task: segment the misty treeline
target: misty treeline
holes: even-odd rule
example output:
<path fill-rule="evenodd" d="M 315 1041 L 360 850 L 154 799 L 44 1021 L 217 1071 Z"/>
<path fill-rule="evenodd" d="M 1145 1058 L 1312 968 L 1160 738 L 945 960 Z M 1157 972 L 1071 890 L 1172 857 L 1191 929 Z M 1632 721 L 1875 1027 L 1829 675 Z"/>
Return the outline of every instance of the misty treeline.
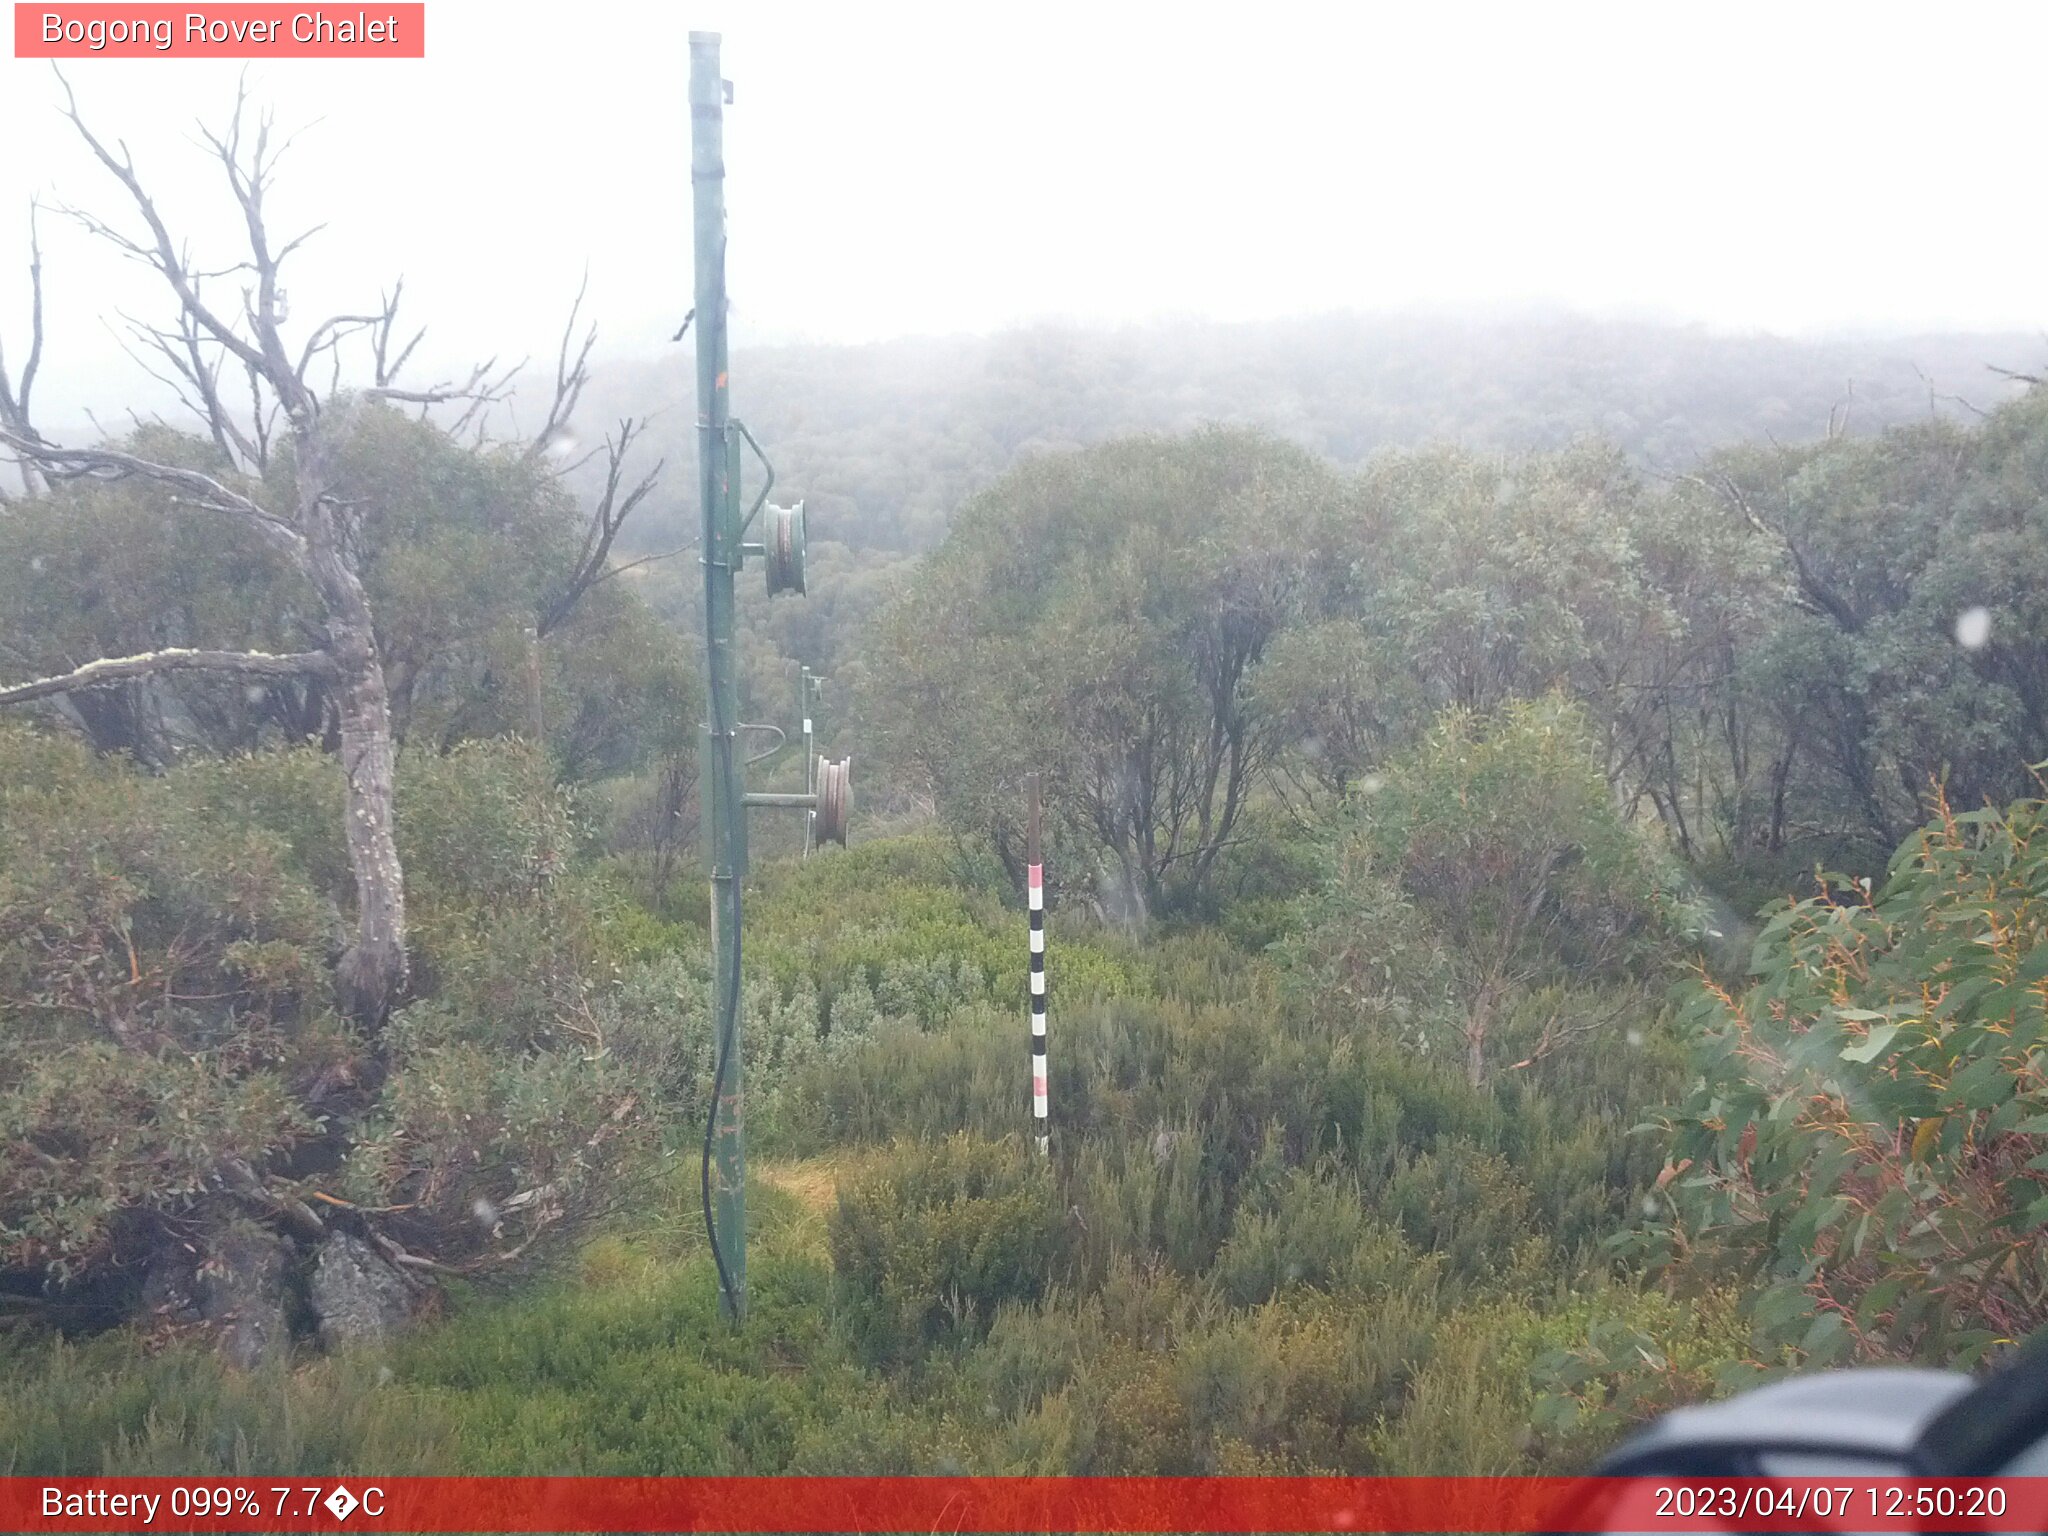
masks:
<path fill-rule="evenodd" d="M 1595 440 L 1553 454 L 1515 457 L 1443 448 L 1389 454 L 1348 475 L 1272 438 L 1220 430 L 1033 457 L 969 503 L 861 652 L 858 688 L 869 745 L 956 826 L 984 832 L 1015 862 L 1024 771 L 1047 772 L 1055 822 L 1075 847 L 1064 878 L 1128 912 L 1203 911 L 1232 851 L 1322 819 L 1455 713 L 1486 717 L 1511 701 L 1561 695 L 1583 711 L 1613 803 L 1747 910 L 1818 866 L 1875 874 L 1939 788 L 1972 809 L 2022 796 L 2048 747 L 2048 530 L 2037 492 L 2048 449 L 2048 402 L 2030 396 L 1977 423 L 1926 422 L 1870 436 L 1724 450 L 1679 476 L 1650 477 Z"/>
<path fill-rule="evenodd" d="M 807 500 L 813 574 L 806 603 L 742 604 L 750 718 L 785 718 L 797 661 L 829 677 L 909 568 L 910 559 L 937 546 L 961 505 L 1024 458 L 1143 433 L 1184 434 L 1213 423 L 1255 427 L 1348 471 L 1389 450 L 1453 444 L 1483 456 L 1554 452 L 1595 436 L 1655 480 L 1695 470 L 1702 455 L 1740 442 L 1799 444 L 1834 433 L 1862 437 L 1935 418 L 1967 424 L 2025 387 L 2010 376 L 2036 364 L 2041 340 L 2031 334 L 1806 340 L 1574 317 L 1331 317 L 1229 324 L 1199 321 L 1108 330 L 1046 325 L 990 337 L 909 339 L 855 346 L 747 346 L 740 316 L 734 398 L 775 461 L 779 491 Z M 623 356 L 595 374 L 585 398 L 597 420 L 647 412 L 652 402 L 685 400 L 693 386 L 684 347 L 664 361 Z M 688 455 L 673 413 L 655 420 L 686 472 L 666 476 L 619 539 L 635 555 L 660 554 L 694 539 Z M 642 572 L 647 598 L 678 626 L 694 633 L 698 584 L 686 567 Z M 594 494 L 602 480 L 595 464 L 571 481 Z M 826 719 L 836 727 L 848 698 L 828 696 Z"/>
<path fill-rule="evenodd" d="M 1803 442 L 1835 428 L 1865 435 L 1937 415 L 1964 421 L 2009 399 L 2019 387 L 1999 369 L 2024 372 L 2038 364 L 2042 338 L 2032 334 L 1799 339 L 1664 324 L 1514 314 L 1486 318 L 1334 316 L 1227 324 L 1198 320 L 1110 329 L 1045 324 L 985 337 L 911 338 L 858 345 L 747 345 L 745 315 L 736 316 L 735 397 L 792 493 L 806 496 L 815 538 L 860 552 L 923 553 L 942 539 L 958 506 L 1030 452 L 1080 447 L 1135 433 L 1183 433 L 1212 422 L 1257 427 L 1348 469 L 1385 450 L 1441 443 L 1514 454 L 1553 451 L 1595 434 L 1650 471 L 1685 471 L 1709 451 L 1746 441 Z M 624 353 L 594 376 L 587 398 L 602 420 L 687 398 L 692 383 L 685 347 L 661 361 Z M 695 527 L 684 478 L 651 501 L 633 534 L 649 551 Z"/>
<path fill-rule="evenodd" d="M 1974 342 L 1910 347 L 1940 386 L 1883 354 L 1619 327 L 1328 323 L 756 353 L 736 370 L 755 432 L 818 516 L 808 602 L 745 602 L 748 719 L 787 722 L 797 661 L 828 672 L 826 739 L 861 759 L 855 846 L 797 862 L 762 828 L 746 923 L 752 1323 L 720 1324 L 693 1157 L 709 1091 L 708 904 L 689 866 L 698 711 L 685 472 L 654 475 L 639 377 L 598 374 L 572 311 L 538 430 L 494 437 L 504 375 L 409 387 L 395 297 L 294 326 L 279 302 L 267 124 L 240 116 L 216 139 L 251 291 L 220 309 L 124 150 L 95 146 L 124 218 L 83 222 L 164 278 L 165 313 L 133 338 L 192 411 L 79 442 L 45 437 L 33 411 L 41 325 L 0 364 L 0 428 L 19 472 L 0 515 L 0 1430 L 18 1472 L 1481 1472 L 1573 1469 L 1641 1414 L 1783 1370 L 1850 1359 L 1974 1362 L 2048 1317 L 2041 1227 L 2048 866 L 2035 764 L 2048 752 L 2048 393 L 1959 405 L 1986 352 Z M 1018 868 L 1025 773 L 1043 774 L 1050 828 L 1053 1158 L 1027 1143 Z"/>

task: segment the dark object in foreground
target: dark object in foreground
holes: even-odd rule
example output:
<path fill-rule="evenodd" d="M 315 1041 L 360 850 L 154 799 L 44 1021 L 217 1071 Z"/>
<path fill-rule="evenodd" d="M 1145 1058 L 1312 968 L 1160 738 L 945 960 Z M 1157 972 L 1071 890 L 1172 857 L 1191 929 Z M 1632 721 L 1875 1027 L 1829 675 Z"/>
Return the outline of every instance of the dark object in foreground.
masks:
<path fill-rule="evenodd" d="M 1898 1476 L 1952 1478 L 2041 1475 L 2048 1470 L 2048 1340 L 2037 1340 L 1981 1383 L 1961 1373 L 1926 1369 L 1874 1368 L 1834 1372 L 1780 1382 L 1722 1402 L 1670 1413 L 1611 1453 L 1596 1470 L 1607 1476 L 1764 1477 Z"/>

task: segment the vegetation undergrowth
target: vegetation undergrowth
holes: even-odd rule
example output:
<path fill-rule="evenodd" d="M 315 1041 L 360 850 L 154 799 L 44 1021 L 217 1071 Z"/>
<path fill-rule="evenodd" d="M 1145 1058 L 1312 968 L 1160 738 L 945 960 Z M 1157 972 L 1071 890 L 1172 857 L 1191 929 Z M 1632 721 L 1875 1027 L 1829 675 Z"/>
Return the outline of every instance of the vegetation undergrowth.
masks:
<path fill-rule="evenodd" d="M 1228 429 L 1032 457 L 971 501 L 932 558 L 848 608 L 875 621 L 843 643 L 857 728 L 887 768 L 890 835 L 791 858 L 791 822 L 762 832 L 747 889 L 742 1010 L 752 1217 L 747 1326 L 721 1321 L 697 1200 L 712 1051 L 704 882 L 680 873 L 691 837 L 690 682 L 654 612 L 621 581 L 544 646 L 531 608 L 560 589 L 559 560 L 494 583 L 500 502 L 537 544 L 574 546 L 565 493 L 513 455 L 469 455 L 423 424 L 370 416 L 357 474 L 414 520 L 379 525 L 373 584 L 398 687 L 393 830 L 410 917 L 388 997 L 338 985 L 360 900 L 326 698 L 308 682 L 243 690 L 174 676 L 0 721 L 0 1442 L 9 1472 L 1525 1472 L 1575 1469 L 1643 1416 L 1790 1369 L 1897 1358 L 1965 1367 L 1998 1357 L 2047 1320 L 2048 836 L 2028 762 L 2046 750 L 2039 536 L 2048 416 L 2038 392 L 1986 420 L 1785 449 L 1734 450 L 1666 492 L 1596 443 L 1518 461 L 1441 450 L 1389 456 L 1350 476 L 1278 441 Z M 94 549 L 160 512 L 140 489 L 79 482 L 0 524 L 0 643 L 19 656 L 106 652 L 247 619 L 247 644 L 281 645 L 296 589 L 173 540 L 147 569 L 102 571 Z M 1030 1137 L 1020 764 L 1045 776 L 1053 1138 L 1043 1158 Z M 334 1265 L 371 1276 L 378 1316 L 332 1302 Z M 135 587 L 138 618 L 105 629 L 108 585 Z M 204 443 L 150 436 L 151 451 L 211 463 Z M 787 681 L 756 647 L 749 693 Z"/>
<path fill-rule="evenodd" d="M 679 1059 L 659 1101 L 669 1124 L 662 1171 L 532 1279 L 458 1287 L 446 1317 L 391 1345 L 234 1370 L 196 1342 L 148 1338 L 146 1326 L 68 1340 L 17 1333 L 0 1379 L 0 1433 L 20 1471 L 292 1471 L 651 1472 L 1422 1469 L 1442 1460 L 1433 1436 L 1404 1416 L 1448 1412 L 1461 1354 L 1535 1360 L 1611 1309 L 1683 1358 L 1702 1328 L 1683 1307 L 1610 1280 L 1592 1251 L 1656 1168 L 1613 1133 L 1628 1105 L 1670 1077 L 1668 1052 L 1542 1061 L 1495 1096 L 1472 1089 L 1459 1069 L 1292 1000 L 1274 960 L 1202 929 L 1150 946 L 1066 913 L 1054 922 L 1056 1156 L 1044 1163 L 1018 1133 L 1022 1099 L 1021 914 L 996 888 L 962 888 L 938 840 L 913 837 L 764 872 L 751 912 L 758 1103 L 748 1326 L 737 1334 L 720 1320 L 696 1202 L 697 1087 Z M 592 1016 L 619 1024 L 615 1047 L 639 1050 L 624 1022 L 650 997 L 671 996 L 667 1049 L 684 1050 L 703 990 L 695 925 L 651 915 L 620 920 L 630 939 Z M 1493 1377 L 1487 1465 L 1542 1466 L 1575 1448 L 1529 1438 L 1535 1377 Z M 773 1175 L 796 1155 L 832 1170 L 830 1201 L 785 1191 Z"/>

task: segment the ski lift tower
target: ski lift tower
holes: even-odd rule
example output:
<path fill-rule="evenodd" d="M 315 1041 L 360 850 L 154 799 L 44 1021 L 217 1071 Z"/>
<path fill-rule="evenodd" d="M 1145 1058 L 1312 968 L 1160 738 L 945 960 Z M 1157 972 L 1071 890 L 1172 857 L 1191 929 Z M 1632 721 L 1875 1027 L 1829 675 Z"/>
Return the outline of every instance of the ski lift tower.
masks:
<path fill-rule="evenodd" d="M 763 561 L 768 596 L 805 592 L 805 526 L 802 502 L 788 508 L 768 504 L 775 474 L 753 436 L 730 412 L 724 191 L 723 113 L 732 91 L 720 72 L 720 35 L 692 31 L 690 85 L 695 276 L 696 390 L 706 661 L 706 703 L 700 779 L 710 881 L 713 950 L 712 1011 L 715 1061 L 701 1167 L 703 1204 L 725 1315 L 737 1323 L 746 1317 L 743 1076 L 739 1019 L 742 887 L 747 871 L 746 809 L 753 806 L 806 810 L 816 839 L 843 842 L 850 797 L 850 761 L 812 764 L 808 736 L 805 792 L 748 794 L 738 737 L 749 729 L 775 729 L 739 721 L 734 580 L 749 556 Z M 742 444 L 758 459 L 764 481 L 752 504 L 742 512 Z M 746 537 L 766 509 L 766 522 L 757 542 Z"/>

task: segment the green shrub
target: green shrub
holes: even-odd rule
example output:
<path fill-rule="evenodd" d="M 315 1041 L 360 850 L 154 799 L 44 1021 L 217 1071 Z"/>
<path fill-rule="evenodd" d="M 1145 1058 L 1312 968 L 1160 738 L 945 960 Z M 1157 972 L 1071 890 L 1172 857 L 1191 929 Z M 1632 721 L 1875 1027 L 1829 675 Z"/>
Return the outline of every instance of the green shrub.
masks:
<path fill-rule="evenodd" d="M 1417 1252 L 1399 1233 L 1375 1220 L 1365 1192 L 1355 1179 L 1324 1180 L 1299 1169 L 1289 1171 L 1281 1188 L 1256 1204 L 1240 1203 L 1228 1238 L 1209 1274 L 1221 1294 L 1235 1306 L 1263 1304 L 1293 1286 L 1364 1295 L 1397 1288 L 1436 1268 L 1437 1255 Z"/>
<path fill-rule="evenodd" d="M 1326 879 L 1304 903 L 1298 926 L 1281 947 L 1295 993 L 1309 1005 L 1399 1037 L 1416 1049 L 1461 1062 L 1472 1085 L 1563 1048 L 1596 1050 L 1620 1033 L 1583 1018 L 1517 1041 L 1508 1020 L 1522 988 L 1572 981 L 1615 980 L 1668 962 L 1677 937 L 1703 926 L 1662 855 L 1617 811 L 1584 713 L 1560 698 L 1510 703 L 1490 717 L 1447 710 L 1424 739 L 1357 798 L 1326 851 Z"/>
<path fill-rule="evenodd" d="M 1532 1378 L 1539 1357 L 1580 1337 L 1587 1323 L 1583 1309 L 1543 1312 L 1516 1301 L 1493 1299 L 1449 1314 L 1437 1322 L 1426 1358 L 1417 1369 L 1395 1412 L 1389 1413 L 1372 1434 L 1368 1450 L 1375 1472 L 1389 1476 L 1525 1476 L 1543 1469 L 1538 1457 L 1545 1446 L 1531 1428 L 1536 1390 Z"/>
<path fill-rule="evenodd" d="M 411 883 L 426 905 L 439 901 L 484 907 L 530 897 L 563 869 L 575 844 L 575 822 L 568 794 L 555 785 L 540 754 L 517 740 L 462 743 L 446 754 L 407 752 L 399 770 L 398 829 Z"/>
<path fill-rule="evenodd" d="M 1565 1470 L 1579 1470 L 1623 1432 L 1664 1411 L 1757 1383 L 1759 1372 L 1745 1360 L 1748 1331 L 1740 1291 L 1724 1287 L 1679 1296 L 1660 1289 L 1611 1284 L 1592 1289 L 1560 1310 L 1571 1328 L 1547 1330 L 1548 1347 L 1539 1350 L 1528 1374 L 1537 1396 L 1526 1407 L 1526 1421 Z"/>
<path fill-rule="evenodd" d="M 1103 1137 L 1086 1141 L 1070 1158 L 1065 1186 L 1076 1226 L 1077 1280 L 1084 1288 L 1099 1285 L 1121 1260 L 1145 1264 L 1156 1261 L 1183 1275 L 1198 1275 L 1211 1264 L 1227 1230 L 1230 1184 L 1218 1175 L 1212 1157 L 1199 1135 L 1163 1128 L 1144 1138 Z"/>
<path fill-rule="evenodd" d="M 1901 846 L 1879 891 L 1836 877 L 1819 896 L 1773 909 L 1755 944 L 1749 984 L 1733 991 L 1704 976 L 1685 986 L 1682 1017 L 1697 1088 L 1663 1123 L 1670 1166 L 1655 1213 L 1632 1246 L 1705 1272 L 1761 1277 L 1750 1311 L 1758 1367 L 1903 1357 L 1967 1365 L 2048 1325 L 2048 1066 L 2040 1049 L 2048 1026 L 2048 802 L 2030 799 L 1999 810 L 1939 814 Z"/>
<path fill-rule="evenodd" d="M 1450 1274 L 1472 1280 L 1498 1280 L 1524 1258 L 1515 1251 L 1519 1243 L 1542 1242 L 1532 1223 L 1527 1185 L 1505 1158 L 1454 1137 L 1418 1157 L 1391 1180 L 1382 1204 L 1416 1248 L 1441 1258 Z"/>
<path fill-rule="evenodd" d="M 0 725 L 0 1263 L 62 1282 L 88 1279 L 114 1259 L 139 1267 L 177 1222 L 249 1213 L 273 1220 L 281 1202 L 323 1195 L 398 1208 L 387 1227 L 444 1259 L 560 1225 L 612 1185 L 641 1133 L 644 1091 L 606 1051 L 590 1003 L 600 960 L 600 903 L 572 898 L 570 810 L 529 751 L 515 744 L 468 744 L 445 758 L 406 753 L 399 782 L 399 835 L 415 903 L 419 997 L 370 1041 L 336 1017 L 328 967 L 341 948 L 346 863 L 339 850 L 339 767 L 305 750 L 197 763 L 152 778 L 72 743 Z M 505 1217 L 478 1223 L 479 1200 Z"/>
<path fill-rule="evenodd" d="M 0 1100 L 0 1267 L 41 1269 L 62 1282 L 107 1262 L 122 1222 L 182 1206 L 208 1189 L 223 1157 L 263 1164 L 318 1134 L 319 1127 L 294 1087 L 360 1049 L 330 1008 L 325 963 L 337 940 L 335 911 L 298 869 L 288 839 L 186 796 L 181 775 L 152 779 L 65 742 L 0 725 Z"/>
<path fill-rule="evenodd" d="M 1061 1276 L 1067 1261 L 1069 1219 L 1060 1208 L 1050 1169 L 1021 1138 L 983 1142 L 962 1135 L 941 1142 L 903 1147 L 841 1192 L 830 1222 L 831 1251 L 842 1312 L 863 1356 L 878 1363 L 903 1364 L 935 1344 L 984 1332 L 1002 1302 L 1038 1297 Z"/>
<path fill-rule="evenodd" d="M 1416 1361 L 1426 1355 L 1436 1323 L 1435 1306 L 1425 1291 L 1403 1290 L 1361 1304 L 1306 1297 L 1235 1316 L 1188 1340 L 1173 1359 L 1173 1376 L 1196 1439 L 1195 1470 L 1211 1473 L 1226 1471 L 1233 1450 L 1247 1450 L 1267 1460 L 1269 1470 L 1359 1474 L 1376 1470 L 1367 1453 L 1367 1438 L 1380 1417 L 1394 1410 Z"/>

